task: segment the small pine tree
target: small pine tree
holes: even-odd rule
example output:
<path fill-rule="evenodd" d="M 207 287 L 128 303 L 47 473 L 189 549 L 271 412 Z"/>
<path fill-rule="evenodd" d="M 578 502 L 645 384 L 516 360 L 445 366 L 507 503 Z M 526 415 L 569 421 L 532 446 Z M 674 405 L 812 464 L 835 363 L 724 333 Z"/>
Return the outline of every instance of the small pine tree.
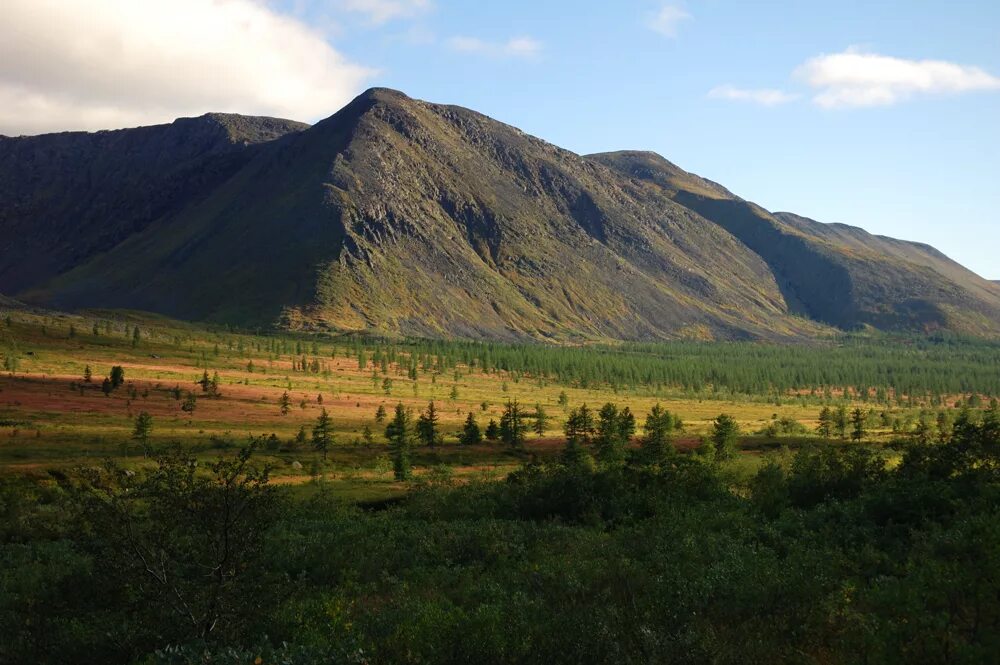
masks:
<path fill-rule="evenodd" d="M 192 392 L 187 392 L 184 400 L 181 406 L 182 411 L 192 415 L 195 410 L 197 401 L 196 395 Z"/>
<path fill-rule="evenodd" d="M 847 435 L 847 429 L 849 421 L 846 406 L 840 406 L 833 414 L 833 424 L 834 430 L 839 438 L 846 439 Z"/>
<path fill-rule="evenodd" d="M 711 440 L 715 448 L 715 455 L 717 459 L 723 460 L 730 459 L 735 456 L 737 448 L 737 442 L 740 435 L 740 428 L 733 418 L 725 414 L 722 414 L 716 418 L 713 424 Z"/>
<path fill-rule="evenodd" d="M 141 335 L 139 327 L 135 326 L 133 330 L 132 339 L 132 347 L 137 347 L 139 344 L 141 339 Z"/>
<path fill-rule="evenodd" d="M 851 423 L 853 427 L 851 435 L 851 439 L 856 442 L 862 441 L 866 435 L 866 420 L 865 413 L 859 408 L 855 408 L 851 415 Z"/>
<path fill-rule="evenodd" d="M 460 443 L 464 445 L 475 445 L 482 442 L 482 433 L 476 421 L 472 412 L 470 411 L 464 423 L 460 438 Z"/>
<path fill-rule="evenodd" d="M 138 414 L 135 420 L 132 438 L 139 441 L 143 448 L 144 457 L 148 457 L 148 440 L 152 431 L 153 421 L 149 413 L 143 411 Z"/>
<path fill-rule="evenodd" d="M 290 409 L 290 399 L 289 395 L 286 390 L 282 395 L 279 400 L 280 413 L 284 416 L 289 414 Z"/>
<path fill-rule="evenodd" d="M 662 464 L 675 455 L 675 451 L 672 440 L 674 429 L 674 423 L 672 415 L 669 411 L 656 404 L 647 416 L 644 426 L 644 436 L 641 442 L 641 451 L 644 463 L 652 465 Z"/>
<path fill-rule="evenodd" d="M 500 435 L 500 428 L 495 420 L 491 419 L 488 424 L 485 433 L 486 439 L 490 441 L 495 441 L 499 439 Z"/>
<path fill-rule="evenodd" d="M 537 436 L 541 437 L 546 431 L 548 424 L 548 416 L 541 404 L 536 404 L 534 417 L 533 430 Z"/>
<path fill-rule="evenodd" d="M 522 448 L 525 441 L 525 435 L 528 430 L 528 428 L 523 411 L 516 400 L 507 402 L 504 412 L 501 417 L 499 427 L 499 434 L 500 438 L 504 443 L 513 448 Z"/>
<path fill-rule="evenodd" d="M 817 433 L 821 436 L 828 439 L 832 437 L 834 428 L 834 421 L 833 414 L 830 408 L 824 406 L 819 415 L 819 421 L 817 429 Z"/>
<path fill-rule="evenodd" d="M 412 467 L 410 459 L 410 451 L 413 442 L 412 421 L 412 416 L 401 402 L 396 407 L 393 420 L 387 425 L 385 434 L 390 444 L 390 451 L 393 463 L 394 476 L 397 481 L 409 480 L 412 475 Z"/>
<path fill-rule="evenodd" d="M 325 408 L 323 408 L 312 431 L 312 443 L 315 450 L 322 453 L 324 461 L 327 459 L 327 453 L 330 446 L 334 441 L 334 437 L 332 429 L 332 421 Z"/>
<path fill-rule="evenodd" d="M 83 378 L 84 382 L 91 384 L 93 375 L 90 365 L 86 365 L 83 374 Z"/>
<path fill-rule="evenodd" d="M 375 418 L 376 422 L 380 424 L 384 422 L 386 418 L 386 410 L 384 404 L 380 404 L 377 409 L 375 414 Z"/>
<path fill-rule="evenodd" d="M 427 410 L 419 416 L 416 426 L 417 436 L 422 444 L 429 447 L 433 447 L 440 443 L 440 434 L 438 430 L 438 421 L 439 419 L 434 402 L 432 400 L 428 405 Z"/>
<path fill-rule="evenodd" d="M 115 390 L 125 383 L 125 374 L 124 369 L 120 366 L 112 366 L 109 377 L 112 390 Z"/>

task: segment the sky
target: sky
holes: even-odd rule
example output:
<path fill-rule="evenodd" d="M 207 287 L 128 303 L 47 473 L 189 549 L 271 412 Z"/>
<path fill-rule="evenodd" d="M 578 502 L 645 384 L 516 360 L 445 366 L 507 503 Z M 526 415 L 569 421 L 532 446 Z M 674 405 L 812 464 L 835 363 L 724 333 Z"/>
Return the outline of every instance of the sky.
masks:
<path fill-rule="evenodd" d="M 1000 280 L 1000 1 L 851 0 L 641 0 L 610 2 L 555 0 L 101 0 L 4 0 L 0 7 L 0 135 L 147 125 L 211 111 L 265 114 L 312 122 L 330 115 L 369 86 L 393 87 L 419 99 L 468 106 L 577 153 L 625 149 L 651 150 L 773 211 L 790 211 L 822 221 L 854 224 L 875 233 L 929 243 L 985 277 Z"/>

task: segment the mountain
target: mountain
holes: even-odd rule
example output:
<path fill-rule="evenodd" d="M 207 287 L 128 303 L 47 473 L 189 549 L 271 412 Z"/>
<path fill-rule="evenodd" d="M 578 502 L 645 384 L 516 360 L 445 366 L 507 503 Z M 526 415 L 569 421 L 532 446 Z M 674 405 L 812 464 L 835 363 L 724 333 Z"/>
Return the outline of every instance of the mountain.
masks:
<path fill-rule="evenodd" d="M 867 324 L 894 329 L 948 328 L 991 335 L 1000 331 L 1000 291 L 931 249 L 761 209 L 649 152 L 578 156 L 468 109 L 418 101 L 392 90 L 372 89 L 312 128 L 282 120 L 213 114 L 157 127 L 96 133 L 0 139 L 0 281 L 0 291 L 27 301 L 65 308 L 122 307 L 155 311 L 182 318 L 265 326 L 273 324 L 418 335 L 529 339 L 794 338 Z"/>
<path fill-rule="evenodd" d="M 588 157 L 657 188 L 667 196 L 730 232 L 764 260 L 775 277 L 791 311 L 834 326 L 850 329 L 865 325 L 892 330 L 950 329 L 973 334 L 993 335 L 1000 331 L 1000 296 L 990 283 L 927 245 L 872 235 L 862 229 L 841 224 L 824 224 L 790 213 L 770 213 L 757 205 L 741 199 L 717 184 L 686 172 L 658 155 L 646 152 L 617 152 L 592 155 Z"/>
<path fill-rule="evenodd" d="M 308 126 L 284 120 L 211 113 L 199 118 L 184 118 L 167 125 L 95 133 L 69 132 L 32 137 L 0 138 L 0 245 L 6 249 L 0 256 L 0 290 L 13 294 L 35 286 L 86 262 L 145 229 L 152 222 L 177 213 L 214 190 L 246 165 L 254 153 L 253 147 Z"/>

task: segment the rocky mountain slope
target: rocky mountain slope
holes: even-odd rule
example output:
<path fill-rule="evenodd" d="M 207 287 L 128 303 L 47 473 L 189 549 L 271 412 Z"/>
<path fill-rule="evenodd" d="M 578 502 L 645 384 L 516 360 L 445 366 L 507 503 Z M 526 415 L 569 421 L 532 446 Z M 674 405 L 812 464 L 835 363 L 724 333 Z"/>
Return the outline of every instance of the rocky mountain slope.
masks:
<path fill-rule="evenodd" d="M 0 290 L 24 300 L 62 307 L 126 307 L 245 325 L 285 325 L 437 336 L 552 339 L 766 338 L 823 335 L 830 327 L 945 328 L 989 334 L 1000 331 L 1000 291 L 928 248 L 766 211 L 650 153 L 618 153 L 580 157 L 470 110 L 413 100 L 395 91 L 374 88 L 314 127 L 271 119 L 210 115 L 157 127 L 111 132 L 0 139 L 0 245 Z"/>
<path fill-rule="evenodd" d="M 593 155 L 589 158 L 652 185 L 674 200 L 733 234 L 768 263 L 791 310 L 821 322 L 847 329 L 869 324 L 877 328 L 916 330 L 951 329 L 974 334 L 995 335 L 1000 329 L 1000 298 L 990 283 L 927 245 L 872 235 L 862 229 L 841 224 L 824 224 L 790 213 L 772 213 L 738 197 L 717 184 L 684 171 L 656 154 L 645 152 L 618 152 Z"/>

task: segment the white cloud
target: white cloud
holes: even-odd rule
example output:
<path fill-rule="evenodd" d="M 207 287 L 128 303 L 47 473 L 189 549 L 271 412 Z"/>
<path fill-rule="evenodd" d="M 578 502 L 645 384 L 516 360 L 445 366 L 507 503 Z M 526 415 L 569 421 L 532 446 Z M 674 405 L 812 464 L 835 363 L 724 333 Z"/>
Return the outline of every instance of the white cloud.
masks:
<path fill-rule="evenodd" d="M 169 121 L 179 116 L 198 115 L 208 111 L 230 111 L 312 120 L 331 114 L 358 92 L 373 71 L 345 60 L 317 32 L 298 20 L 277 13 L 257 0 L 5 0 L 0 9 L 0 134 L 38 133 L 53 130 L 110 128 Z"/>
<path fill-rule="evenodd" d="M 668 5 L 663 6 L 651 16 L 648 22 L 648 27 L 654 31 L 664 36 L 671 38 L 675 37 L 680 23 L 691 18 L 690 14 L 681 8 L 674 5 Z"/>
<path fill-rule="evenodd" d="M 431 0 L 340 0 L 339 5 L 344 10 L 365 15 L 369 23 L 373 25 L 380 25 L 391 20 L 403 18 L 410 18 L 431 9 Z"/>
<path fill-rule="evenodd" d="M 820 55 L 807 61 L 795 70 L 795 77 L 818 91 L 813 99 L 816 104 L 825 108 L 864 107 L 890 105 L 920 95 L 941 95 L 983 90 L 1000 90 L 1000 79 L 977 67 L 936 60 L 910 60 L 865 52 L 851 48 L 841 53 Z"/>
<path fill-rule="evenodd" d="M 530 37 L 525 36 L 515 37 L 503 42 L 491 42 L 472 37 L 458 36 L 448 39 L 448 46 L 456 51 L 486 55 L 494 57 L 514 57 L 529 58 L 538 55 L 543 47 L 542 43 Z"/>
<path fill-rule="evenodd" d="M 712 89 L 709 93 L 709 97 L 714 98 L 748 102 L 768 107 L 781 105 L 799 99 L 800 95 L 776 89 L 743 89 L 728 85 L 723 85 Z"/>

